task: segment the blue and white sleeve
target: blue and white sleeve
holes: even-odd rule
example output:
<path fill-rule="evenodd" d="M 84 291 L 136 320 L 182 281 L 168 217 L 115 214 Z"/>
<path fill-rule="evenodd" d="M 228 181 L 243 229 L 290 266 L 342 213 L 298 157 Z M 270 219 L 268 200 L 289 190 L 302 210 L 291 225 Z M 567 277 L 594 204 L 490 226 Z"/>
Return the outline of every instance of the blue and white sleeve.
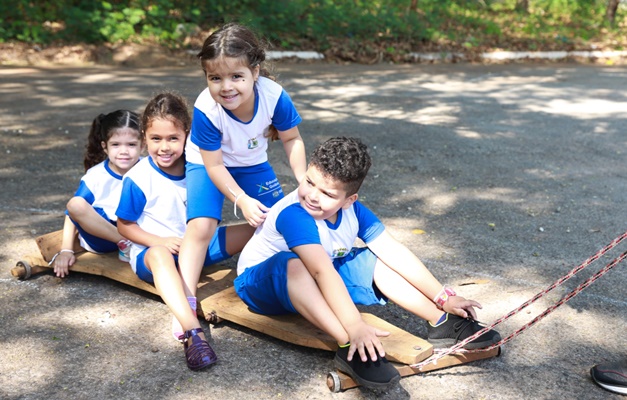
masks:
<path fill-rule="evenodd" d="M 302 118 L 298 113 L 290 97 L 285 90 L 283 90 L 276 105 L 272 119 L 272 124 L 280 131 L 286 131 L 298 125 L 302 122 Z"/>
<path fill-rule="evenodd" d="M 302 245 L 313 244 L 321 244 L 320 238 L 317 226 L 314 219 L 298 204 L 294 204 L 284 209 L 277 218 L 276 223 L 276 229 L 283 237 L 289 249 Z"/>
<path fill-rule="evenodd" d="M 222 134 L 218 129 L 207 117 L 204 112 L 194 107 L 191 130 L 191 141 L 195 144 L 202 150 L 214 151 L 221 148 L 221 144 Z"/>
<path fill-rule="evenodd" d="M 84 199 L 90 204 L 93 204 L 95 200 L 95 196 L 94 195 L 87 185 L 84 180 L 81 180 L 79 186 L 79 187 L 75 193 L 74 197 L 80 197 Z"/>
<path fill-rule="evenodd" d="M 120 201 L 116 213 L 116 217 L 132 222 L 136 222 L 142 214 L 146 204 L 146 198 L 144 192 L 129 178 L 124 178 Z"/>
<path fill-rule="evenodd" d="M 384 226 L 375 214 L 361 203 L 357 201 L 353 204 L 355 212 L 359 225 L 358 237 L 366 243 L 367 243 L 375 239 L 385 230 Z"/>

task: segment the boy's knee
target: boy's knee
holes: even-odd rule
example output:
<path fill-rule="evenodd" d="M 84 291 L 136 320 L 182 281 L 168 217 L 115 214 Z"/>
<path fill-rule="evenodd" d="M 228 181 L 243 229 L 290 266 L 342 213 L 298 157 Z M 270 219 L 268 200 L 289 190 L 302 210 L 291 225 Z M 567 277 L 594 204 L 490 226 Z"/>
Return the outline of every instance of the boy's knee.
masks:
<path fill-rule="evenodd" d="M 288 279 L 298 278 L 296 277 L 304 276 L 304 274 L 310 275 L 309 272 L 300 258 L 293 258 L 288 261 L 287 266 L 287 273 Z"/>

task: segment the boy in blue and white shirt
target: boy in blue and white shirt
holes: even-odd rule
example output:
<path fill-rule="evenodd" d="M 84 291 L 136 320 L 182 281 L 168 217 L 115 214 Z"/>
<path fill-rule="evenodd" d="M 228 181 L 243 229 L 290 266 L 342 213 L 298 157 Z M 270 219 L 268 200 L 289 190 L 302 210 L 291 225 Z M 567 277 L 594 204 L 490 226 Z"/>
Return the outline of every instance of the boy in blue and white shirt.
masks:
<path fill-rule="evenodd" d="M 476 321 L 475 307 L 481 308 L 479 303 L 456 295 L 452 289 L 442 286 L 413 253 L 389 234 L 379 219 L 359 201 L 357 192 L 366 176 L 371 163 L 366 146 L 358 139 L 334 138 L 320 145 L 312 155 L 305 178 L 297 189 L 272 207 L 263 225 L 259 227 L 240 255 L 238 263 L 238 276 L 234 283 L 237 293 L 253 311 L 264 314 L 298 313 L 336 339 L 339 347 L 334 360 L 337 368 L 349 374 L 361 385 L 373 388 L 388 386 L 401 378 L 395 368 L 387 362 L 379 337 L 390 335 L 365 323 L 354 304 L 385 304 L 388 299 L 429 322 L 428 339 L 433 345 L 450 346 L 482 329 Z M 498 342 L 501 338 L 496 331 L 489 331 L 467 344 L 465 348 L 482 348 Z M 363 240 L 367 247 L 353 248 L 356 238 Z M 458 324 L 457 333 L 452 327 Z"/>

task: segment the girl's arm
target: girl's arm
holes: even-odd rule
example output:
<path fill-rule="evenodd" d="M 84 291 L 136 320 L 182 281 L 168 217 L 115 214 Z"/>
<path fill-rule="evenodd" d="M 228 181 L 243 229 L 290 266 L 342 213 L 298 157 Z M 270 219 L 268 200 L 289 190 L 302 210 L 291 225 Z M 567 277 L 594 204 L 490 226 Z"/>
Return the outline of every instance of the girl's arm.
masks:
<path fill-rule="evenodd" d="M 305 175 L 306 171 L 306 155 L 304 143 L 300 134 L 297 126 L 285 131 L 278 131 L 279 137 L 283 144 L 283 146 L 293 173 L 299 184 Z"/>
<path fill-rule="evenodd" d="M 69 275 L 69 268 L 74 264 L 76 259 L 74 255 L 77 230 L 70 217 L 66 215 L 64 221 L 61 249 L 62 251 L 57 254 L 54 259 L 54 272 L 56 276 L 62 278 Z"/>
<path fill-rule="evenodd" d="M 442 284 L 438 281 L 418 258 L 409 249 L 394 238 L 385 230 L 377 237 L 366 245 L 375 253 L 378 258 L 390 268 L 395 271 L 429 299 L 432 300 L 438 295 L 442 288 Z M 481 308 L 481 305 L 475 301 L 466 299 L 460 296 L 452 296 L 446 302 L 443 307 L 446 312 L 452 313 L 465 318 L 469 315 L 476 320 L 476 313 L 473 307 Z"/>
<path fill-rule="evenodd" d="M 161 245 L 167 247 L 172 254 L 178 254 L 182 240 L 181 238 L 173 237 L 161 237 L 145 231 L 135 222 L 118 218 L 117 225 L 119 233 L 124 237 L 135 243 L 148 247 L 151 247 Z"/>
<path fill-rule="evenodd" d="M 378 360 L 377 349 L 379 355 L 386 356 L 378 336 L 388 336 L 389 332 L 381 331 L 365 323 L 361 317 L 360 313 L 353 302 L 343 281 L 333 266 L 328 255 L 322 246 L 317 244 L 297 246 L 292 249 L 299 257 L 313 278 L 327 303 L 346 331 L 351 345 L 348 356 L 348 360 L 352 359 L 354 352 L 358 351 L 360 357 L 364 363 L 368 359 L 366 354 L 370 354 L 370 359 Z"/>
<path fill-rule="evenodd" d="M 233 202 L 240 208 L 245 219 L 251 226 L 256 227 L 260 225 L 265 219 L 265 213 L 270 210 L 257 200 L 252 198 L 245 194 L 244 190 L 240 188 L 224 165 L 222 155 L 222 150 L 219 149 L 214 151 L 200 150 L 204 165 L 211 180 L 224 195 L 228 199 Z"/>

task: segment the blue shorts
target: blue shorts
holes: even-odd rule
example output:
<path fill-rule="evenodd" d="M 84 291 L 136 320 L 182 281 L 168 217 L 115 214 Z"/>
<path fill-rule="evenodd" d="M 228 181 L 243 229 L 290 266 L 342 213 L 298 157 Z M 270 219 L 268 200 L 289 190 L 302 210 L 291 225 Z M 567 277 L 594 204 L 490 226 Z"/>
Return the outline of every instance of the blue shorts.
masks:
<path fill-rule="evenodd" d="M 231 257 L 226 251 L 226 227 L 219 227 L 216 231 L 216 233 L 213 237 L 208 247 L 204 263 L 205 266 L 211 265 L 225 260 Z M 149 248 L 145 248 L 141 253 L 139 253 L 136 259 L 136 273 L 138 277 L 144 281 L 151 283 L 154 283 L 153 274 L 147 267 L 144 261 L 146 253 Z M 178 269 L 178 255 L 173 255 L 174 260 Z"/>
<path fill-rule="evenodd" d="M 76 222 L 72 220 L 73 223 L 78 231 L 80 236 L 88 247 L 86 250 L 97 253 L 106 253 L 118 250 L 117 243 L 112 242 L 93 235 L 87 232 Z M 94 210 L 106 221 L 110 223 L 115 226 L 117 226 L 116 222 L 109 219 L 107 215 L 102 208 L 95 207 Z"/>
<path fill-rule="evenodd" d="M 220 221 L 225 197 L 209 178 L 204 165 L 186 162 L 187 194 L 187 220 L 202 217 L 215 219 Z M 254 166 L 246 167 L 227 167 L 228 171 L 240 187 L 249 196 L 258 200 L 268 208 L 284 197 L 282 188 L 269 162 L 265 162 Z"/>
<path fill-rule="evenodd" d="M 293 258 L 298 258 L 297 254 L 290 252 L 280 252 L 263 262 L 253 267 L 248 268 L 234 280 L 235 289 L 239 296 L 252 311 L 267 315 L 275 315 L 291 313 L 297 313 L 290 301 L 287 286 L 287 262 Z M 354 248 L 346 256 L 333 261 L 334 266 L 344 282 L 354 303 L 363 305 L 386 304 L 387 300 L 374 284 L 373 278 L 377 257 L 367 248 Z"/>

